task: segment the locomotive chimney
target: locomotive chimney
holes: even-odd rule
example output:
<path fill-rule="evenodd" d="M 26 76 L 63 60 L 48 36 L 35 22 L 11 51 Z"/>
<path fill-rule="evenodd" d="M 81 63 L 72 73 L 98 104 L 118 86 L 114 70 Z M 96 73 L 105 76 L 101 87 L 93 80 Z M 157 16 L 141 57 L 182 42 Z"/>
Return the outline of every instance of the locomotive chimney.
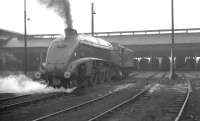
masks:
<path fill-rule="evenodd" d="M 67 28 L 63 31 L 65 31 L 65 40 L 73 40 L 77 35 L 77 31 L 75 29 L 69 28 Z"/>

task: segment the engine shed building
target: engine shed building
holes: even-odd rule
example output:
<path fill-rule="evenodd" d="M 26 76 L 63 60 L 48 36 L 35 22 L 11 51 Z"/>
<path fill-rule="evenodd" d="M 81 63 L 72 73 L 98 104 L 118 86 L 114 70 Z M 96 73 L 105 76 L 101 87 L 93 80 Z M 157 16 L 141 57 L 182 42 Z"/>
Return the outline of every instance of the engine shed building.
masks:
<path fill-rule="evenodd" d="M 0 70 L 10 70 L 14 71 L 23 70 L 24 68 L 24 62 L 25 58 L 24 53 L 25 55 L 24 40 L 24 36 L 23 34 L 7 30 L 0 29 Z M 45 34 L 43 35 L 28 35 L 27 38 L 27 69 L 30 71 L 36 70 L 39 68 L 39 64 L 43 61 L 46 55 L 47 48 L 50 42 L 58 36 L 61 36 L 58 34 Z"/>
<path fill-rule="evenodd" d="M 154 68 L 156 69 L 167 68 L 163 70 L 169 70 L 169 64 L 170 60 L 169 56 L 170 44 L 170 30 L 153 30 L 151 31 L 139 31 L 120 33 L 122 32 L 115 32 L 105 33 L 107 32 L 99 33 L 95 33 L 95 36 L 108 40 L 112 43 L 112 42 L 119 43 L 119 44 L 129 48 L 134 51 L 135 60 L 133 58 L 134 67 L 145 70 Z M 176 30 L 175 37 L 176 46 L 175 53 L 176 58 L 175 61 L 175 69 L 177 68 L 183 69 L 183 68 L 195 70 L 200 70 L 200 56 L 199 51 L 200 39 L 200 28 L 194 29 L 184 29 Z M 0 29 L 0 70 L 24 70 L 24 59 L 25 61 L 24 54 L 25 54 L 24 49 L 24 35 L 20 33 L 2 29 Z M 43 34 L 39 35 L 27 35 L 27 60 L 28 58 L 27 68 L 29 71 L 38 69 L 41 62 L 43 62 L 46 55 L 47 48 L 50 42 L 61 35 L 57 34 Z M 127 59 L 125 58 L 120 58 L 115 60 L 120 62 L 120 59 Z M 88 34 L 87 32 L 83 34 Z"/>

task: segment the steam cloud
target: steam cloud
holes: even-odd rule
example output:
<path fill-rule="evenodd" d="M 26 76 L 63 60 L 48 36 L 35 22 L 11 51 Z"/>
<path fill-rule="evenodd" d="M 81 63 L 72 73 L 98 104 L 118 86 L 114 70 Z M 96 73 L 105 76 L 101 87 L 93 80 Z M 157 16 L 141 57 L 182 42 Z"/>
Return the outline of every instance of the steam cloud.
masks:
<path fill-rule="evenodd" d="M 7 77 L 0 77 L 0 93 L 10 93 L 23 94 L 27 94 L 44 93 L 61 92 L 71 93 L 75 88 L 71 89 L 66 89 L 62 88 L 56 89 L 52 87 L 47 87 L 47 85 L 41 83 L 33 80 L 29 78 L 24 75 L 20 74 L 21 75 L 11 75 Z"/>
<path fill-rule="evenodd" d="M 44 4 L 47 8 L 51 8 L 55 10 L 58 14 L 60 16 L 65 19 L 65 22 L 69 29 L 70 28 L 72 29 L 73 28 L 72 24 L 72 20 L 71 13 L 70 4 L 68 0 L 37 0 L 42 4 Z"/>

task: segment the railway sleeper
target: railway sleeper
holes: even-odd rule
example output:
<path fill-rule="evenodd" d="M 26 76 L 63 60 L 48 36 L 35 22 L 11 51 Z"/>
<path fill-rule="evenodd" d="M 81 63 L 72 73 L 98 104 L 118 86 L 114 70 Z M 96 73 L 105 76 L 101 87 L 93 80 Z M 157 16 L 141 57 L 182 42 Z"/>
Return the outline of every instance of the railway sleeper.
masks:
<path fill-rule="evenodd" d="M 162 121 L 173 121 L 173 118 L 172 118 L 174 115 L 170 113 L 169 113 L 165 114 L 165 115 L 162 119 Z"/>
<path fill-rule="evenodd" d="M 168 110 L 175 109 L 180 110 L 181 106 L 171 106 L 166 109 Z"/>
<path fill-rule="evenodd" d="M 175 114 L 179 112 L 180 111 L 175 109 L 171 109 L 166 111 L 168 112 L 166 113 L 171 113 L 175 115 Z"/>

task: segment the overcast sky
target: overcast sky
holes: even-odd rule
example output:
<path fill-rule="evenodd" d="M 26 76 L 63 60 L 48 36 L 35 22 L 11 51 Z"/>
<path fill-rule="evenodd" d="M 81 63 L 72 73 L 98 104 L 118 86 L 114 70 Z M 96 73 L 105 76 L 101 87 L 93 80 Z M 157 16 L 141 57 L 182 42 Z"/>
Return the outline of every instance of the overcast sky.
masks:
<path fill-rule="evenodd" d="M 171 28 L 171 0 L 70 0 L 71 6 L 71 12 L 73 21 L 73 25 L 75 29 L 79 32 L 91 32 L 91 2 L 94 2 L 95 8 L 95 32 L 104 31 L 129 31 L 138 30 L 161 29 L 167 29 Z M 27 26 L 28 34 L 33 34 L 56 33 L 63 33 L 63 30 L 65 27 L 64 21 L 53 10 L 45 8 L 45 6 L 41 5 L 35 0 L 27 0 L 27 17 L 31 19 L 27 22 Z M 200 28 L 200 0 L 174 0 L 175 22 L 175 28 Z M 1 14 L 0 23 L 0 28 L 20 32 L 24 32 L 24 27 L 23 14 L 24 16 L 23 7 L 23 0 L 1 0 L 0 7 L 0 16 Z"/>

